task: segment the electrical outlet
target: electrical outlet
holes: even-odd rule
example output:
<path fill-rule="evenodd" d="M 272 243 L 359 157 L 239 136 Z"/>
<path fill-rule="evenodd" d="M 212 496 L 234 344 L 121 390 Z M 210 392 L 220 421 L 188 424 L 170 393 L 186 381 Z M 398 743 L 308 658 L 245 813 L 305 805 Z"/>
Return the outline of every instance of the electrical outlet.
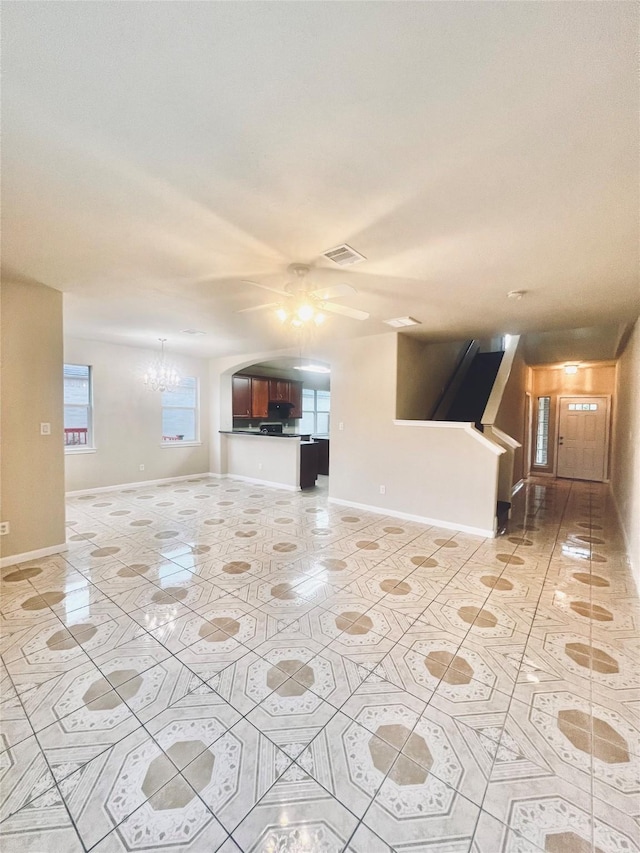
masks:
<path fill-rule="evenodd" d="M 139 471 L 143 471 L 145 470 L 145 466 L 144 464 L 140 464 L 139 467 Z"/>
<path fill-rule="evenodd" d="M 379 492 L 382 496 L 383 495 L 386 493 L 386 488 L 384 485 L 380 485 L 379 488 Z"/>
<path fill-rule="evenodd" d="M 344 429 L 344 422 L 339 422 L 338 429 L 341 431 L 345 430 Z"/>
<path fill-rule="evenodd" d="M 50 435 L 51 433 L 51 427 L 50 423 L 41 423 L 40 426 L 40 434 L 43 435 Z"/>
<path fill-rule="evenodd" d="M 6 535 L 10 533 L 10 524 L 7 520 L 7 522 L 0 522 L 0 535 Z"/>

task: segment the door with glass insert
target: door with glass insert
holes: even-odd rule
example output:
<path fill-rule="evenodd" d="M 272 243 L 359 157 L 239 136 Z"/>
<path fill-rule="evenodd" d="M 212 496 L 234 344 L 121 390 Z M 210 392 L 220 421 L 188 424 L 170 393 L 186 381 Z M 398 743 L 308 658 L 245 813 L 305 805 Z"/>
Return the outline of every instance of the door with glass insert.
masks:
<path fill-rule="evenodd" d="M 557 458 L 557 476 L 565 478 L 601 481 L 605 479 L 607 446 L 607 424 L 608 410 L 606 397 L 560 397 L 559 402 L 560 407 Z"/>

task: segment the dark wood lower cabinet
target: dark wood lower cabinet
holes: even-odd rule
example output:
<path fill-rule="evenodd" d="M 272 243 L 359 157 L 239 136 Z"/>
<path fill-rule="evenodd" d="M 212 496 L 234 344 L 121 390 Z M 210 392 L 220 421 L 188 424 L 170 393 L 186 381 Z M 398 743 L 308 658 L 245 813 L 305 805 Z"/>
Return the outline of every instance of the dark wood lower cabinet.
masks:
<path fill-rule="evenodd" d="M 318 471 L 317 444 L 314 442 L 301 442 L 300 449 L 300 485 L 301 489 L 311 488 L 316 485 Z"/>
<path fill-rule="evenodd" d="M 318 462 L 318 474 L 327 475 L 329 474 L 329 439 L 315 439 L 318 448 L 317 452 Z"/>

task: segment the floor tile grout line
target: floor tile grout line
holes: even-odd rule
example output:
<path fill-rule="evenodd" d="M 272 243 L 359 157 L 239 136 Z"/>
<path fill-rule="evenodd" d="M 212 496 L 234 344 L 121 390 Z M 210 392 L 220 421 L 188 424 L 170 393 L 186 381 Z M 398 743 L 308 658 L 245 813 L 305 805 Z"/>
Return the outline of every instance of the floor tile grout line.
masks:
<path fill-rule="evenodd" d="M 497 743 L 492 762 L 491 768 L 487 777 L 487 783 L 473 833 L 471 839 L 475 838 L 482 813 L 487 813 L 490 817 L 502 824 L 509 832 L 513 832 L 518 836 L 523 838 L 525 842 L 529 840 L 520 835 L 521 834 L 505 823 L 484 809 L 484 803 L 486 795 L 495 763 L 496 756 L 502 742 L 504 730 L 513 698 L 513 693 L 505 715 L 505 723 L 502 728 L 500 737 Z M 548 574 L 553 557 L 551 552 L 548 562 L 545 574 L 545 579 Z M 557 525 L 556 540 L 560 534 L 561 519 Z M 564 503 L 563 515 L 569 500 L 569 493 Z M 539 602 L 544 587 L 542 587 L 538 601 Z M 515 685 L 517 688 L 518 679 L 516 675 Z M 518 671 L 521 667 L 521 662 L 518 668 Z"/>
<path fill-rule="evenodd" d="M 75 822 L 53 772 L 49 761 L 42 747 L 35 731 L 33 734 L 39 750 L 50 774 L 54 784 L 44 791 L 40 791 L 37 795 L 23 803 L 17 810 L 0 820 L 0 826 L 12 817 L 17 814 L 30 805 L 40 796 L 50 791 L 55 787 L 58 796 L 69 818 L 71 824 L 84 851 L 88 850 L 83 842 Z M 20 697 L 16 691 L 16 695 L 23 709 L 23 712 L 33 731 L 33 727 Z M 10 679 L 13 683 L 10 673 L 8 673 Z"/>
<path fill-rule="evenodd" d="M 497 745 L 497 747 L 494 753 L 487 779 L 487 783 L 480 807 L 480 811 L 476 823 L 476 830 L 477 828 L 480 814 L 485 811 L 484 806 L 488 788 L 491 782 L 491 778 L 497 755 L 504 736 L 504 731 L 513 699 L 512 693 L 505 715 L 505 719 Z M 555 542 L 560 535 L 561 524 L 569 504 L 571 493 L 573 487 L 570 486 L 563 504 L 562 514 L 556 527 L 556 533 Z M 548 574 L 553 558 L 550 554 L 545 573 L 545 581 Z M 502 825 L 509 826 L 496 818 Z M 521 662 L 518 668 L 518 674 L 522 666 Z M 542 591 L 538 599 L 538 605 L 542 595 Z M 516 677 L 516 685 L 517 683 L 517 675 Z M 493 817 L 490 812 L 487 812 Z"/>
<path fill-rule="evenodd" d="M 457 576 L 461 570 L 462 567 L 458 567 L 458 568 L 455 575 L 454 574 L 450 580 Z M 593 628 L 593 624 L 591 623 L 590 623 L 590 629 L 592 632 Z M 384 559 L 377 564 L 375 565 L 381 565 L 384 561 Z M 366 678 L 368 678 L 371 676 L 371 672 L 373 671 L 370 671 Z M 503 570 L 503 572 L 507 570 L 508 566 L 508 563 L 507 565 Z M 591 590 L 591 597 L 593 600 L 593 590 Z M 466 637 L 471 629 L 471 628 L 467 630 Z M 228 590 L 223 590 L 224 593 L 228 593 Z M 550 558 L 552 561 L 553 557 L 553 553 Z M 531 632 L 531 630 L 530 629 L 528 636 L 530 636 Z M 514 548 L 514 554 L 517 550 L 517 546 L 515 550 Z M 591 678 L 591 683 L 593 680 L 593 675 Z M 547 573 L 548 575 L 548 571 L 549 567 L 547 567 Z M 395 641 L 394 645 L 397 644 L 397 641 Z M 443 590 L 447 585 L 446 583 L 444 588 L 443 586 Z M 378 602 L 379 603 L 382 599 L 379 599 Z M 328 645 L 331 645 L 332 640 L 327 646 Z M 326 646 L 322 647 L 324 648 L 328 647 Z M 593 551 L 593 548 L 590 550 Z M 467 560 L 469 559 L 471 558 L 467 558 Z M 377 605 L 373 605 L 371 606 L 375 606 Z M 293 623 L 289 623 L 287 624 L 291 624 Z M 462 565 L 466 565 L 466 562 L 465 564 Z M 321 608 L 321 605 L 317 605 L 320 606 Z M 348 701 L 348 698 L 347 700 L 344 701 Z M 55 614 L 56 616 L 58 615 L 56 614 Z M 200 676 L 199 676 L 200 678 L 202 677 Z M 538 601 L 540 600 L 539 598 Z M 258 608 L 253 608 L 256 609 Z M 415 619 L 414 622 L 415 624 Z M 169 653 L 172 654 L 174 653 Z M 198 688 L 193 688 L 196 689 Z"/>

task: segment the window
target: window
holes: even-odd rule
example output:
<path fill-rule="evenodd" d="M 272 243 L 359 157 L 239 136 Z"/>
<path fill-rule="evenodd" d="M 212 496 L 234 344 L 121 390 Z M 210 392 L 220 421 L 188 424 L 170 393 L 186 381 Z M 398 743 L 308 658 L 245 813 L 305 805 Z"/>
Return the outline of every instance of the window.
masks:
<path fill-rule="evenodd" d="M 302 403 L 303 415 L 300 427 L 300 433 L 310 433 L 316 435 L 328 435 L 330 430 L 330 392 L 325 390 L 318 390 L 303 388 L 302 397 Z"/>
<path fill-rule="evenodd" d="M 538 397 L 535 457 L 535 465 L 545 466 L 548 465 L 548 448 L 549 424 L 550 396 Z"/>
<path fill-rule="evenodd" d="M 64 397 L 64 439 L 65 449 L 70 451 L 84 449 L 93 447 L 92 422 L 92 385 L 91 367 L 87 365 L 80 365 L 64 364 L 63 375 Z"/>
<path fill-rule="evenodd" d="M 573 411 L 595 411 L 599 408 L 597 404 L 581 403 L 569 403 L 568 406 L 568 410 Z"/>
<path fill-rule="evenodd" d="M 177 444 L 181 442 L 193 442 L 198 441 L 199 424 L 198 420 L 198 381 L 196 377 L 184 377 L 177 388 L 170 392 L 166 391 L 162 393 L 162 443 L 169 445 Z"/>

